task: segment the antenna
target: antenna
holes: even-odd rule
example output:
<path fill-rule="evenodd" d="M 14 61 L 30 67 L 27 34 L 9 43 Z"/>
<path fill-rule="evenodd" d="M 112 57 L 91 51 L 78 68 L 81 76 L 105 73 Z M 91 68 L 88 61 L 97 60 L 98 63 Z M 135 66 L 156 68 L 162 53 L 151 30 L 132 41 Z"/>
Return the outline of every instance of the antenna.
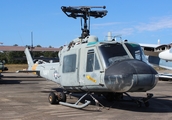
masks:
<path fill-rule="evenodd" d="M 160 45 L 160 39 L 158 39 L 158 45 Z"/>
<path fill-rule="evenodd" d="M 103 6 L 78 6 L 74 7 L 68 6 L 70 7 L 62 6 L 61 8 L 64 13 L 69 17 L 71 17 L 75 19 L 78 17 L 82 18 L 81 19 L 81 22 L 83 18 L 84 22 L 84 26 L 82 26 L 82 21 L 81 24 L 81 29 L 82 33 L 81 34 L 81 38 L 83 39 L 88 36 L 89 36 L 90 32 L 90 17 L 98 18 L 102 18 L 102 17 L 106 16 L 106 15 L 108 11 L 106 10 L 97 11 L 99 10 L 92 11 L 91 9 L 94 8 L 101 8 L 105 9 L 107 7 Z"/>

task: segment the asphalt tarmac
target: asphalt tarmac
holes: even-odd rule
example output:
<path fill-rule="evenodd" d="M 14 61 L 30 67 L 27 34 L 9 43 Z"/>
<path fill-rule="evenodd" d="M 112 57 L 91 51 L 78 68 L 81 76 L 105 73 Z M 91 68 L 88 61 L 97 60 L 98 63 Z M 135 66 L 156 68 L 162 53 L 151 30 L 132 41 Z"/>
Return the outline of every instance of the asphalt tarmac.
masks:
<path fill-rule="evenodd" d="M 56 83 L 43 79 L 45 78 L 40 78 L 30 73 L 10 73 L 1 73 L 5 76 L 0 80 L 0 120 L 172 120 L 172 81 L 159 81 L 156 87 L 147 93 L 153 93 L 154 94 L 153 98 L 149 101 L 150 105 L 149 107 L 145 107 L 144 104 L 140 108 L 136 103 L 132 102 L 121 102 L 117 101 L 109 102 L 102 97 L 96 97 L 105 107 L 96 106 L 94 101 L 89 97 L 85 98 L 92 101 L 90 105 L 83 109 L 77 109 L 64 106 L 60 105 L 53 105 L 49 104 L 48 100 L 48 96 L 50 92 L 59 87 Z M 128 93 L 133 97 L 137 99 L 141 97 L 145 97 L 146 93 Z M 79 99 L 77 95 L 71 97 L 67 96 L 67 102 L 74 103 Z"/>

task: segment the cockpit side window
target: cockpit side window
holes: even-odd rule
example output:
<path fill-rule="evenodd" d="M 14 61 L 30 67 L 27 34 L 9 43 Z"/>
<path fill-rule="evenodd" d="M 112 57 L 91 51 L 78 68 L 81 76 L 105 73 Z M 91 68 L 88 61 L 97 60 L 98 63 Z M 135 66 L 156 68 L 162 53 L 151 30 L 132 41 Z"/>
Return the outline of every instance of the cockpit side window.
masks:
<path fill-rule="evenodd" d="M 93 67 L 94 57 L 94 52 L 88 52 L 87 55 L 87 61 L 86 68 L 86 72 L 92 72 L 93 71 Z"/>
<path fill-rule="evenodd" d="M 100 68 L 100 66 L 96 55 L 93 49 L 89 50 L 88 49 L 87 56 L 87 61 L 86 68 L 86 72 L 92 72 L 94 70 L 99 70 Z"/>
<path fill-rule="evenodd" d="M 142 60 L 142 53 L 141 48 L 138 44 L 126 43 L 125 44 L 130 52 L 134 58 L 135 59 Z"/>
<path fill-rule="evenodd" d="M 139 44 L 127 43 L 125 43 L 125 44 L 130 52 L 134 58 L 135 59 L 142 61 L 147 63 L 147 60 L 143 51 L 143 50 Z"/>

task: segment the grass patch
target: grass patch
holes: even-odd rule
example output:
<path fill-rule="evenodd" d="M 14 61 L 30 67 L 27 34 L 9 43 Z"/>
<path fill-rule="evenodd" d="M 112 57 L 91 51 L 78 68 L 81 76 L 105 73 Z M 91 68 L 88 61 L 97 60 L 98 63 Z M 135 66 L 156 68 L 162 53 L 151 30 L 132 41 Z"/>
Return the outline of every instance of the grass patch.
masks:
<path fill-rule="evenodd" d="M 8 71 L 3 71 L 6 72 L 17 72 L 15 71 L 20 70 L 27 69 L 28 68 L 28 64 L 5 64 L 4 66 L 8 68 Z"/>

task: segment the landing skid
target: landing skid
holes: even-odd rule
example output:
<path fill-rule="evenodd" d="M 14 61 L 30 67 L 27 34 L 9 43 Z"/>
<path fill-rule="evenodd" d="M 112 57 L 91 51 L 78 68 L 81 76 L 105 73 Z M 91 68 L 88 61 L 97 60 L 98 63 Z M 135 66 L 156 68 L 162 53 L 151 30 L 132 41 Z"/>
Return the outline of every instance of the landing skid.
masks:
<path fill-rule="evenodd" d="M 63 102 L 59 102 L 59 104 L 70 107 L 81 109 L 87 107 L 91 102 L 92 101 L 85 100 L 85 103 L 81 105 L 78 105 L 81 100 L 86 96 L 88 95 L 94 100 L 96 105 L 98 108 L 99 111 L 100 109 L 100 105 L 103 109 L 104 107 L 95 97 L 94 98 L 92 94 L 88 93 L 87 93 L 85 94 L 74 104 Z"/>
<path fill-rule="evenodd" d="M 80 109 L 83 108 L 84 108 L 90 104 L 91 102 L 87 100 L 85 100 L 85 103 L 81 105 L 78 105 L 81 100 L 86 96 L 89 94 L 87 93 L 85 94 L 74 104 L 72 104 L 64 102 L 59 102 L 59 104 L 66 106 L 67 106 Z"/>
<path fill-rule="evenodd" d="M 83 95 L 77 102 L 73 104 L 69 103 L 66 102 L 66 94 L 62 92 L 51 92 L 49 95 L 48 99 L 50 103 L 50 104 L 54 104 L 59 103 L 61 105 L 62 105 L 75 108 L 80 109 L 87 107 L 91 102 L 92 101 L 85 100 L 85 103 L 80 105 L 79 104 L 82 99 L 88 95 L 94 100 L 96 105 L 98 108 L 99 111 L 100 109 L 100 105 L 103 109 L 105 107 L 91 94 L 89 92 Z M 137 107 L 141 107 L 143 103 L 146 107 L 149 107 L 149 98 L 150 100 L 153 96 L 153 94 L 149 93 L 147 93 L 147 97 L 146 98 L 136 99 L 132 98 L 128 93 L 123 93 L 127 96 L 134 102 L 139 106 Z"/>
<path fill-rule="evenodd" d="M 143 103 L 146 107 L 149 107 L 149 101 L 153 96 L 153 94 L 149 93 L 147 93 L 147 97 L 146 98 L 136 99 L 132 98 L 129 94 L 125 93 L 124 94 L 126 95 L 134 102 L 139 106 L 137 107 L 141 107 Z"/>
<path fill-rule="evenodd" d="M 96 105 L 97 107 L 98 105 L 98 111 L 100 108 L 99 106 L 104 107 L 96 98 L 91 95 L 93 94 L 88 93 L 84 94 L 77 102 L 73 104 L 69 103 L 66 102 L 66 95 L 62 92 L 51 92 L 49 95 L 48 99 L 50 103 L 51 104 L 55 104 L 60 103 L 58 104 L 62 105 L 75 108 L 80 109 L 87 107 L 91 102 L 92 101 L 85 100 L 85 103 L 80 105 L 79 104 L 82 99 L 88 95 L 95 101 Z"/>

